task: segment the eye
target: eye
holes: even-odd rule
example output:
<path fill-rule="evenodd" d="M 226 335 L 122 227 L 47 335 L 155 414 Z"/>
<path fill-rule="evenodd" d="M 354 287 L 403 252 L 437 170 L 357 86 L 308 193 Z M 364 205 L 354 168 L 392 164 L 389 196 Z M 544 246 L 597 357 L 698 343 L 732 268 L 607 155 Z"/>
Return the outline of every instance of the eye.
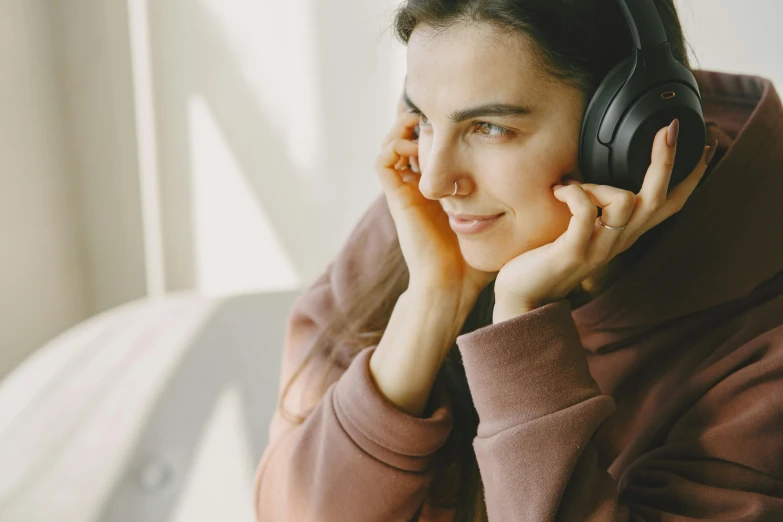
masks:
<path fill-rule="evenodd" d="M 511 136 L 514 132 L 502 127 L 486 122 L 476 122 L 475 127 L 479 131 L 477 132 L 488 139 L 499 139 Z"/>

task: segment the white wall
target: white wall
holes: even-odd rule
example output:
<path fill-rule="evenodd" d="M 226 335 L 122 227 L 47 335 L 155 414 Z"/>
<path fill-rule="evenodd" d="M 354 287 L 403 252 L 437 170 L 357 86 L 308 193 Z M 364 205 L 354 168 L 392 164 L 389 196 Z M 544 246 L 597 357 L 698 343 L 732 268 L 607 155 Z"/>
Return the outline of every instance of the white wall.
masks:
<path fill-rule="evenodd" d="M 55 44 L 52 38 L 51 13 L 45 0 L 4 0 L 0 5 L 0 311 L 0 378 L 34 349 L 63 329 L 87 316 L 88 308 L 85 287 L 85 266 L 81 251 L 83 236 L 76 220 L 77 195 L 73 181 L 69 154 L 65 146 L 67 135 L 59 89 L 59 74 L 54 55 Z"/>
<path fill-rule="evenodd" d="M 698 61 L 691 64 L 695 67 L 720 71 L 764 76 L 773 81 L 779 91 L 783 84 L 783 32 L 780 27 L 783 20 L 783 2 L 776 0 L 675 0 L 686 35 Z"/>
<path fill-rule="evenodd" d="M 0 377 L 46 341 L 80 320 L 147 294 L 145 255 L 142 221 L 128 28 L 128 4 L 123 0 L 6 0 L 0 4 L 0 93 L 0 156 L 3 160 L 0 205 L 2 237 L 0 255 Z"/>
<path fill-rule="evenodd" d="M 146 295 L 147 291 L 136 133 L 131 67 L 127 1 L 121 0 L 50 0 L 48 5 L 55 23 L 56 47 L 58 60 L 57 87 L 61 92 L 67 123 L 63 137 L 73 158 L 74 188 L 79 196 L 78 216 L 80 232 L 84 235 L 85 287 L 91 313 L 96 313 Z"/>

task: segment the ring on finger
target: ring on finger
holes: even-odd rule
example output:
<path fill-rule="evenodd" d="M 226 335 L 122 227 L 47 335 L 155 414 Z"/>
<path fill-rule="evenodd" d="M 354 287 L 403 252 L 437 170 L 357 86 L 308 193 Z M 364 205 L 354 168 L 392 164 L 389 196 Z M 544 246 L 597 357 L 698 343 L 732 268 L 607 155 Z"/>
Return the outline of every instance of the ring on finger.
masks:
<path fill-rule="evenodd" d="M 609 225 L 608 225 L 602 221 L 601 217 L 596 218 L 600 224 L 606 228 L 610 230 L 614 230 L 619 231 L 625 229 L 627 226 L 627 224 L 621 227 L 613 227 Z"/>

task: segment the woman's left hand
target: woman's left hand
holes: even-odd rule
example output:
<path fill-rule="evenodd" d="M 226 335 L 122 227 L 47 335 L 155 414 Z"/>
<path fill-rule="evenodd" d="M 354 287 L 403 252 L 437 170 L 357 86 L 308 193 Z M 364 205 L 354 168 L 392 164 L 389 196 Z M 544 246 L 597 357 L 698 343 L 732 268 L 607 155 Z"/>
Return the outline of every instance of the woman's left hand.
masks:
<path fill-rule="evenodd" d="M 592 273 L 629 248 L 640 236 L 680 210 L 695 189 L 701 179 L 712 156 L 708 151 L 715 148 L 717 141 L 710 147 L 705 147 L 701 160 L 693 172 L 667 194 L 676 148 L 667 144 L 668 126 L 658 132 L 654 140 L 651 164 L 645 176 L 642 188 L 638 194 L 611 186 L 569 181 L 567 186 L 553 186 L 555 197 L 568 205 L 573 215 L 566 231 L 555 241 L 517 256 L 502 267 L 495 280 L 495 309 L 493 323 L 499 322 L 564 298 Z M 612 227 L 626 227 L 622 230 L 610 230 L 599 224 L 597 205 L 602 208 L 601 221 Z"/>

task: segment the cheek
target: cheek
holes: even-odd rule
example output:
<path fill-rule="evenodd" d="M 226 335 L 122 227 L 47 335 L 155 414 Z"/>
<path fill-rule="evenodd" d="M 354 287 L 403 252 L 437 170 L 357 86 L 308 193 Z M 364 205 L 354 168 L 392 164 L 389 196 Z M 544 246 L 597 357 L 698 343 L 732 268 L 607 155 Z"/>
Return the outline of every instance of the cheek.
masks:
<path fill-rule="evenodd" d="M 505 260 L 505 262 L 526 252 L 543 246 L 552 243 L 567 230 L 571 219 L 571 214 L 566 205 L 552 197 L 544 196 L 528 202 L 528 204 L 515 209 L 515 213 L 507 225 L 503 240 L 499 242 L 497 254 Z"/>
<path fill-rule="evenodd" d="M 547 201 L 554 198 L 550 188 L 563 176 L 564 168 L 559 162 L 548 156 L 519 150 L 509 154 L 484 157 L 482 163 L 485 174 L 481 179 L 492 187 L 492 192 L 505 199 L 507 203 L 516 208 L 525 209 L 545 206 Z"/>
<path fill-rule="evenodd" d="M 570 164 L 563 162 L 553 162 L 549 164 L 528 164 L 512 173 L 507 173 L 505 182 L 501 184 L 501 192 L 496 192 L 513 211 L 513 220 L 510 224 L 513 228 L 510 232 L 515 239 L 511 242 L 517 251 L 510 254 L 517 255 L 527 249 L 536 248 L 554 241 L 567 230 L 572 214 L 567 204 L 557 199 L 551 187 L 570 171 Z"/>

